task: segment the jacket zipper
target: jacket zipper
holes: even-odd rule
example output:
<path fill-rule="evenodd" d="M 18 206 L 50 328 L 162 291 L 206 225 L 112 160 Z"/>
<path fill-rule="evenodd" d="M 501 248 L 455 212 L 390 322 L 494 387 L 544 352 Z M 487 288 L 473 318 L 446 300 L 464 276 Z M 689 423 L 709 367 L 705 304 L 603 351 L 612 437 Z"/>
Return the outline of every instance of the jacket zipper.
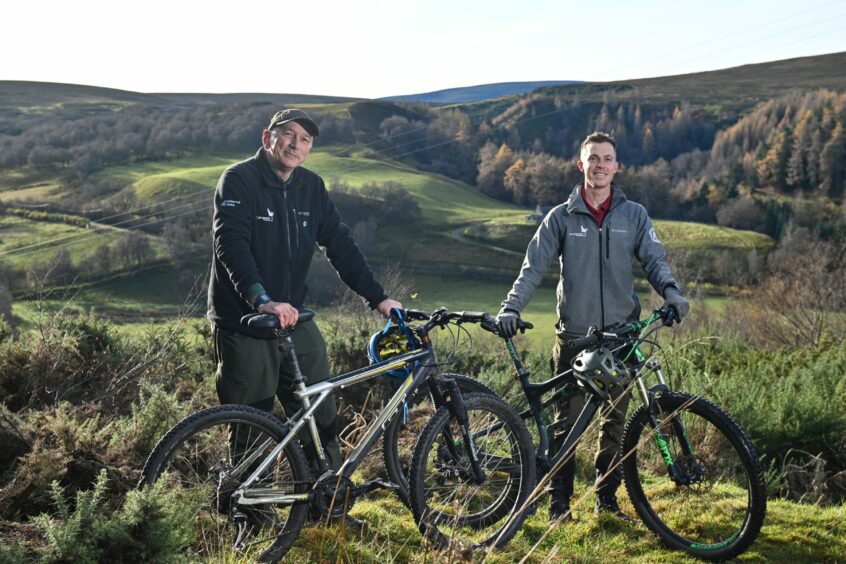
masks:
<path fill-rule="evenodd" d="M 286 241 L 289 262 L 293 262 L 293 256 L 291 244 L 290 222 L 288 212 L 288 203 L 287 188 L 283 186 L 283 199 L 285 210 Z M 290 305 L 292 301 L 292 291 L 291 270 L 290 266 L 286 269 L 288 282 L 287 286 L 288 296 L 287 301 Z"/>
<path fill-rule="evenodd" d="M 599 261 L 599 275 L 600 297 L 600 302 L 601 324 L 599 328 L 601 330 L 605 330 L 605 314 L 604 291 L 604 283 L 603 258 L 602 254 L 603 242 L 603 232 L 601 228 L 598 229 L 599 243 L 599 251 L 598 255 Z"/>
<path fill-rule="evenodd" d="M 295 237 L 295 245 L 298 250 L 300 246 L 299 228 L 298 221 L 298 217 L 296 208 L 293 208 L 293 217 Z"/>

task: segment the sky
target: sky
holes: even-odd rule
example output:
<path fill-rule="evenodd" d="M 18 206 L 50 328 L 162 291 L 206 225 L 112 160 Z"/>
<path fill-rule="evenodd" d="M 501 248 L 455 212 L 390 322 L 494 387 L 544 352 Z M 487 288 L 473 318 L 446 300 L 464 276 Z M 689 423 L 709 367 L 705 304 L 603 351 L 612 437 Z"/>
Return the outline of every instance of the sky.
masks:
<path fill-rule="evenodd" d="M 119 0 L 6 0 L 0 10 L 0 80 L 24 80 L 81 84 L 144 92 L 251 92 L 312 94 L 373 98 L 498 82 L 549 80 L 609 81 L 681 74 L 797 57 L 846 51 L 846 0 L 712 0 L 695 2 L 648 0 L 537 1 L 467 0 L 291 0 L 236 2 L 181 0 L 148 0 L 130 3 Z"/>

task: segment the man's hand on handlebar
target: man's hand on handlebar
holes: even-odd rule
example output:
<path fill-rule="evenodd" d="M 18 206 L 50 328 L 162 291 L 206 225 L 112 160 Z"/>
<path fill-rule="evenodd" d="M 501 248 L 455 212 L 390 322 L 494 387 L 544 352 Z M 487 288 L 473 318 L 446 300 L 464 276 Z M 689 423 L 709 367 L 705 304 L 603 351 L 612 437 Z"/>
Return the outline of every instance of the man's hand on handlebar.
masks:
<path fill-rule="evenodd" d="M 518 313 L 510 310 L 501 310 L 496 317 L 496 324 L 501 336 L 504 338 L 511 338 L 515 336 L 518 330 L 518 323 L 520 318 Z"/>
<path fill-rule="evenodd" d="M 391 314 L 391 309 L 398 309 L 402 310 L 403 308 L 402 304 L 395 300 L 389 299 L 385 299 L 377 305 L 377 309 L 384 317 L 389 318 Z"/>

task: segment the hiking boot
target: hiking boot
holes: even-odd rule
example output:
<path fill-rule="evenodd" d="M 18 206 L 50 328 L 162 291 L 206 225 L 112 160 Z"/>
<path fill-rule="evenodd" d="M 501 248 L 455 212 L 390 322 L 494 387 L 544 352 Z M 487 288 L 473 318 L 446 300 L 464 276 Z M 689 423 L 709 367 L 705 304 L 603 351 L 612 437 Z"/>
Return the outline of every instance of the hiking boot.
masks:
<path fill-rule="evenodd" d="M 549 520 L 551 524 L 562 523 L 573 521 L 572 513 L 569 504 L 569 500 L 565 501 L 559 500 L 551 500 L 549 508 Z"/>
<path fill-rule="evenodd" d="M 616 497 L 612 495 L 613 496 L 602 496 L 597 498 L 596 507 L 596 511 L 597 515 L 606 513 L 626 522 L 634 522 L 632 518 L 622 511 L 618 504 Z"/>

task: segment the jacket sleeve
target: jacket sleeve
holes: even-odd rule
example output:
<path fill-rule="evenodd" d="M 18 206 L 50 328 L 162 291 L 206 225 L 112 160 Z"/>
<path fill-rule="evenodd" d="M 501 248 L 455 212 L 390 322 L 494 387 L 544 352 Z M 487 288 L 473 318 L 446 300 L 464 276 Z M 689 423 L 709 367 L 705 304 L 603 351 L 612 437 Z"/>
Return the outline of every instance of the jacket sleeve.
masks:
<path fill-rule="evenodd" d="M 526 307 L 540 284 L 552 260 L 561 255 L 561 241 L 563 237 L 564 229 L 560 209 L 556 208 L 549 212 L 529 243 L 520 272 L 506 298 L 502 303 L 502 310 L 510 310 L 519 313 Z"/>
<path fill-rule="evenodd" d="M 321 178 L 320 183 L 318 208 L 320 212 L 316 243 L 325 249 L 326 255 L 344 283 L 367 301 L 372 309 L 388 297 L 383 288 L 377 281 L 362 252 L 356 243 L 348 226 L 342 222 L 340 216 Z"/>
<path fill-rule="evenodd" d="M 663 297 L 665 289 L 671 286 L 681 291 L 680 287 L 673 275 L 667 260 L 666 252 L 654 229 L 651 221 L 645 208 L 641 208 L 641 218 L 638 223 L 637 242 L 635 254 L 645 272 L 647 279 L 656 292 Z"/>
<path fill-rule="evenodd" d="M 262 280 L 251 250 L 251 242 L 252 236 L 250 210 L 253 209 L 250 191 L 242 178 L 228 169 L 222 175 L 217 185 L 214 202 L 213 235 L 213 248 L 218 259 L 225 268 L 234 287 L 243 300 L 249 303 L 251 298 L 262 291 Z"/>

